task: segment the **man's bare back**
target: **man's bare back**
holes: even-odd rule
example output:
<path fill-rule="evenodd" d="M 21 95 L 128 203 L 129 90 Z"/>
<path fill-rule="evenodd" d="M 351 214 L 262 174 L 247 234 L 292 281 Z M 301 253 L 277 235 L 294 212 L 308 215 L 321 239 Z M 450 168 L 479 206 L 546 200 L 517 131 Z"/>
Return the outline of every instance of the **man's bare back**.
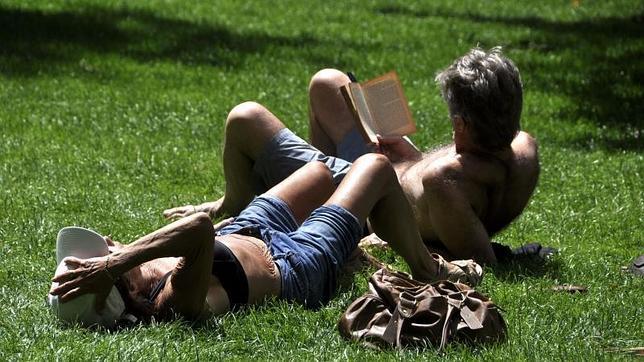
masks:
<path fill-rule="evenodd" d="M 523 211 L 535 187 L 539 172 L 536 141 L 525 132 L 520 132 L 512 143 L 511 152 L 497 155 L 479 155 L 467 152 L 458 153 L 454 144 L 443 147 L 424 154 L 419 161 L 393 163 L 402 187 L 414 211 L 421 235 L 428 245 L 442 244 L 452 256 L 459 258 L 476 256 L 490 262 L 496 260 L 488 238 L 505 227 Z"/>

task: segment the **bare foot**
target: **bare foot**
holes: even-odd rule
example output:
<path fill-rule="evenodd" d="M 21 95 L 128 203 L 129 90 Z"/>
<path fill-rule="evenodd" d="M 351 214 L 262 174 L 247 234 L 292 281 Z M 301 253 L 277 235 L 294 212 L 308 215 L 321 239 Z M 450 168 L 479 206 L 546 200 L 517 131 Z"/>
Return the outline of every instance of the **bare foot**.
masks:
<path fill-rule="evenodd" d="M 207 202 L 197 206 L 196 209 L 199 211 L 205 212 L 213 219 L 223 216 L 224 212 L 222 205 L 224 201 L 224 197 L 221 198 L 215 201 Z"/>
<path fill-rule="evenodd" d="M 186 217 L 191 215 L 197 212 L 205 212 L 213 219 L 217 218 L 223 215 L 223 210 L 222 206 L 224 198 L 223 197 L 213 202 L 208 202 L 198 205 L 188 205 L 167 209 L 163 211 L 163 216 L 167 219 L 178 219 Z"/>
<path fill-rule="evenodd" d="M 163 216 L 167 219 L 178 219 L 186 217 L 193 214 L 197 212 L 196 207 L 197 206 L 191 205 L 182 206 L 168 209 L 163 211 Z"/>

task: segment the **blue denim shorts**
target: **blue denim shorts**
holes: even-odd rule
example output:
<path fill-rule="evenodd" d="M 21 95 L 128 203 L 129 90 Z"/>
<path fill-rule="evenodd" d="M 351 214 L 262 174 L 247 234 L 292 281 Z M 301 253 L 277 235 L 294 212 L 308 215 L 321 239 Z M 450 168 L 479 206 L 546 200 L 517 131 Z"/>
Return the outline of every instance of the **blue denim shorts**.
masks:
<path fill-rule="evenodd" d="M 258 182 L 255 186 L 255 191 L 259 194 L 269 189 L 279 183 L 308 162 L 317 161 L 324 162 L 331 171 L 336 185 L 340 183 L 348 171 L 353 161 L 362 155 L 369 152 L 360 134 L 355 129 L 349 133 L 338 146 L 338 157 L 327 156 L 289 130 L 285 128 L 277 133 L 268 143 L 256 161 L 253 170 L 258 176 Z"/>
<path fill-rule="evenodd" d="M 342 140 L 337 146 L 337 156 L 342 159 L 351 162 L 351 163 L 361 156 L 371 152 L 375 152 L 375 147 L 369 144 L 366 144 L 363 138 L 358 129 L 354 127 L 351 131 L 348 132 Z"/>
<path fill-rule="evenodd" d="M 281 273 L 281 298 L 300 303 L 308 308 L 317 308 L 327 303 L 335 293 L 337 286 L 337 279 L 341 268 L 356 247 L 361 235 L 362 229 L 357 218 L 344 208 L 336 205 L 327 205 L 317 208 L 299 227 L 289 207 L 280 199 L 272 196 L 262 195 L 254 199 L 233 222 L 220 230 L 217 235 L 234 234 L 238 233 L 255 236 L 262 239 L 266 244 Z"/>

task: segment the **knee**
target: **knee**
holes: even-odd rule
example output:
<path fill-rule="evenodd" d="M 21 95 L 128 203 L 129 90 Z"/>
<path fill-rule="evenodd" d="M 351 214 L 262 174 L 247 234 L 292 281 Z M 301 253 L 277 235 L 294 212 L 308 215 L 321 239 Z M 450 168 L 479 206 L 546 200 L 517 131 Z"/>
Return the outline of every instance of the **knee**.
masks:
<path fill-rule="evenodd" d="M 249 141 L 264 134 L 264 129 L 269 127 L 270 111 L 260 104 L 252 101 L 247 101 L 235 106 L 229 113 L 226 120 L 226 128 L 225 130 L 228 141 L 237 142 Z"/>
<path fill-rule="evenodd" d="M 258 123 L 268 112 L 266 108 L 257 102 L 247 101 L 235 106 L 229 113 L 226 120 L 226 130 L 242 127 L 246 127 L 250 125 Z"/>
<path fill-rule="evenodd" d="M 248 101 L 235 106 L 229 113 L 226 122 L 225 136 L 226 138 L 224 148 L 229 149 L 233 148 L 238 149 L 254 160 L 264 148 L 267 142 L 274 137 L 275 134 L 285 127 L 267 108 L 256 102 Z"/>
<path fill-rule="evenodd" d="M 327 165 L 323 162 L 318 161 L 314 161 L 306 164 L 304 167 L 306 167 L 306 172 L 309 177 L 314 180 L 319 192 L 322 193 L 326 193 L 326 191 L 331 191 L 335 188 L 335 184 L 333 181 L 333 175 L 331 171 Z"/>
<path fill-rule="evenodd" d="M 311 178 L 316 180 L 318 185 L 321 187 L 334 187 L 333 177 L 331 171 L 325 163 L 318 161 L 308 162 L 306 166 L 307 168 L 307 173 Z"/>
<path fill-rule="evenodd" d="M 353 163 L 356 164 L 366 164 L 372 167 L 380 169 L 391 169 L 392 167 L 391 163 L 387 157 L 382 154 L 376 153 L 368 153 L 361 156 Z"/>
<path fill-rule="evenodd" d="M 356 166 L 367 169 L 373 176 L 375 178 L 386 180 L 392 180 L 396 179 L 396 175 L 392 165 L 388 158 L 381 154 L 373 153 L 369 153 L 360 157 L 353 163 L 352 167 L 356 167 Z"/>
<path fill-rule="evenodd" d="M 314 97 L 318 95 L 321 95 L 330 91 L 335 92 L 342 86 L 350 82 L 348 76 L 342 72 L 336 69 L 327 69 L 323 69 L 317 72 L 311 79 L 309 86 L 309 94 Z"/>

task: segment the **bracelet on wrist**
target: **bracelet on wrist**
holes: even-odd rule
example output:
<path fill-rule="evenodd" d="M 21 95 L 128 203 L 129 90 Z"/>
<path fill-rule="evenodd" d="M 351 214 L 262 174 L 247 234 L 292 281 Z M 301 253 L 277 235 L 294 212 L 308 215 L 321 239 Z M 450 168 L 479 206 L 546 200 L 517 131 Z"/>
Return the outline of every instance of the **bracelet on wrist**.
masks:
<path fill-rule="evenodd" d="M 110 271 L 109 268 L 109 261 L 110 257 L 108 254 L 106 261 L 105 266 L 104 264 L 104 269 L 108 276 L 111 280 L 113 282 L 115 282 L 118 278 L 117 276 L 116 279 Z"/>

